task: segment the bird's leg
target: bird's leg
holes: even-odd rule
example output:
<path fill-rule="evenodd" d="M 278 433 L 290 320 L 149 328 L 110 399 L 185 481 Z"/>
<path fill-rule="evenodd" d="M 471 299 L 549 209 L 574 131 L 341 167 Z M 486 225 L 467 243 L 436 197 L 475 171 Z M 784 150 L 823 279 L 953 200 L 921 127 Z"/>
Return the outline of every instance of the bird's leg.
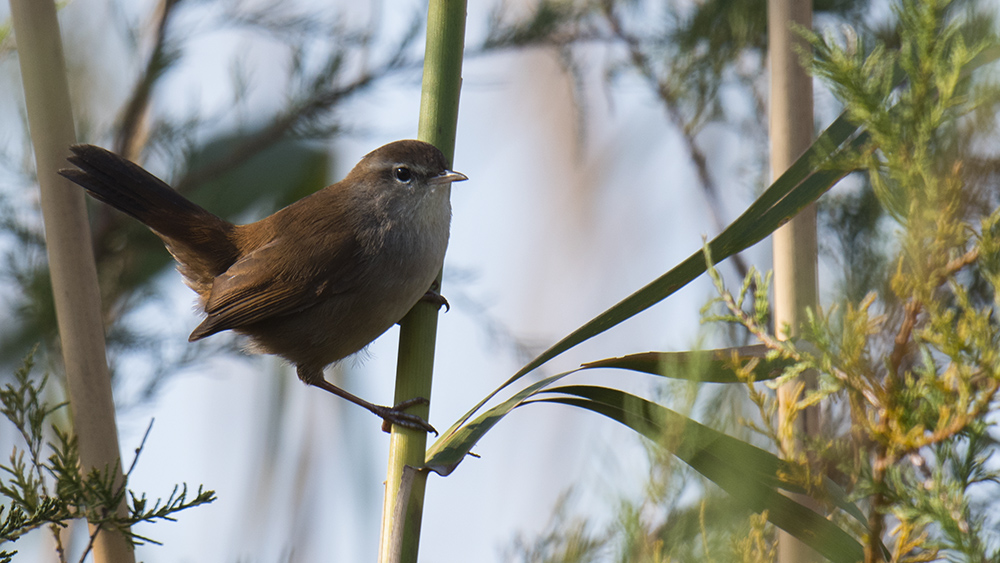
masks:
<path fill-rule="evenodd" d="M 436 279 L 425 294 L 421 297 L 420 301 L 426 302 L 435 305 L 439 308 L 442 306 L 446 306 L 446 312 L 450 311 L 450 305 L 445 297 L 440 294 L 440 284 Z"/>
<path fill-rule="evenodd" d="M 306 368 L 299 366 L 297 370 L 299 378 L 307 384 L 318 387 L 347 400 L 368 410 L 383 419 L 383 430 L 389 433 L 391 424 L 397 424 L 404 427 L 439 434 L 431 425 L 418 416 L 404 412 L 405 409 L 417 404 L 428 404 L 428 399 L 418 397 L 403 401 L 393 407 L 380 406 L 367 401 L 326 381 L 321 369 L 314 369 Z"/>
<path fill-rule="evenodd" d="M 391 407 L 373 404 L 322 379 L 313 385 L 339 396 L 368 410 L 383 419 L 382 429 L 388 433 L 391 429 L 391 425 L 394 424 L 439 435 L 435 428 L 418 416 L 404 412 L 406 408 L 418 404 L 427 404 L 428 400 L 421 397 L 409 399 Z"/>

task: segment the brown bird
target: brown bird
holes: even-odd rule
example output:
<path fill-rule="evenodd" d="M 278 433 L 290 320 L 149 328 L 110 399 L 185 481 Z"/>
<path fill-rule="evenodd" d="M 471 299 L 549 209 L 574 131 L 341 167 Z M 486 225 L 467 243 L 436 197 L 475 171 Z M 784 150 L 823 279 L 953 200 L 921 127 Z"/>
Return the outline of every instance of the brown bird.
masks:
<path fill-rule="evenodd" d="M 389 407 L 372 404 L 324 380 L 323 368 L 359 351 L 401 319 L 422 296 L 440 304 L 447 303 L 430 288 L 440 270 L 448 241 L 451 214 L 450 183 L 468 178 L 450 170 L 442 153 L 430 144 L 414 140 L 392 142 L 366 155 L 342 181 L 320 190 L 259 221 L 237 226 L 194 204 L 141 167 L 109 151 L 92 145 L 74 145 L 69 161 L 79 168 L 60 170 L 61 174 L 86 189 L 93 197 L 141 221 L 165 242 L 187 284 L 194 290 L 207 317 L 188 337 L 192 342 L 228 329 L 249 337 L 250 351 L 279 355 L 294 364 L 300 379 L 366 408 L 387 422 L 434 432 L 433 426 L 402 410 L 425 399 L 420 398 Z"/>

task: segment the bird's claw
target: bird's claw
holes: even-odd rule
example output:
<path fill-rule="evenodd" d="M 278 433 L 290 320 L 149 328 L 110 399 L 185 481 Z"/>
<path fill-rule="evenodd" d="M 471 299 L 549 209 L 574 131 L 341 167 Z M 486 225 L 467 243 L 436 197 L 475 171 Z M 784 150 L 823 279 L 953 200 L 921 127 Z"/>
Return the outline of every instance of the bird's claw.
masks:
<path fill-rule="evenodd" d="M 438 309 L 442 306 L 446 307 L 446 312 L 450 311 L 450 305 L 446 298 L 432 288 L 425 293 L 421 298 L 421 301 L 435 305 Z"/>
<path fill-rule="evenodd" d="M 414 405 L 421 404 L 429 404 L 428 400 L 421 397 L 415 397 L 401 402 L 393 407 L 378 407 L 375 413 L 383 419 L 382 430 L 387 433 L 391 431 L 391 427 L 393 424 L 412 429 L 433 433 L 436 437 L 439 433 L 428 423 L 419 416 L 403 412 L 408 408 Z"/>

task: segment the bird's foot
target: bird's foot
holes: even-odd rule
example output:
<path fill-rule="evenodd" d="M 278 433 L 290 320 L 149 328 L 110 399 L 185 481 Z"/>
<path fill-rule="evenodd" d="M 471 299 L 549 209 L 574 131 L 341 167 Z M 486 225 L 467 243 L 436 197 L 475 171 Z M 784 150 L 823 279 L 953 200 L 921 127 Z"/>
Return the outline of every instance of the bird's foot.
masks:
<path fill-rule="evenodd" d="M 408 408 L 414 405 L 421 404 L 429 404 L 428 400 L 421 397 L 417 397 L 403 401 L 392 407 L 378 406 L 376 405 L 372 412 L 383 419 L 382 430 L 389 433 L 393 424 L 416 430 L 422 430 L 426 432 L 430 432 L 437 436 L 438 432 L 428 423 L 419 416 L 403 412 Z"/>
<path fill-rule="evenodd" d="M 442 305 L 446 308 L 446 312 L 450 311 L 450 305 L 446 298 L 439 293 L 439 286 L 436 281 L 429 290 L 421 297 L 420 301 L 435 305 L 439 310 Z"/>
<path fill-rule="evenodd" d="M 432 426 L 418 416 L 406 413 L 405 409 L 418 404 L 430 404 L 427 399 L 419 397 L 409 399 L 401 402 L 393 407 L 380 406 L 367 401 L 340 388 L 323 379 L 322 371 L 308 366 L 299 365 L 297 368 L 300 379 L 309 384 L 318 387 L 347 400 L 368 410 L 383 419 L 382 429 L 386 432 L 391 431 L 391 425 L 395 424 L 412 429 L 439 434 Z"/>

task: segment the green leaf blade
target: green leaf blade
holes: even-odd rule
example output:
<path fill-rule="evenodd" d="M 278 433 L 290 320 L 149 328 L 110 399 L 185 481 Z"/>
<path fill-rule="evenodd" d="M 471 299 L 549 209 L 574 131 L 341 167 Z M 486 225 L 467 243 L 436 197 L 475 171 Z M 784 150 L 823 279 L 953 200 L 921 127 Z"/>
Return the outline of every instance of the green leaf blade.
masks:
<path fill-rule="evenodd" d="M 830 560 L 839 563 L 853 563 L 864 558 L 862 545 L 849 534 L 819 514 L 779 492 L 778 488 L 800 493 L 802 489 L 784 481 L 779 476 L 784 462 L 772 454 L 707 427 L 654 403 L 614 389 L 589 386 L 562 386 L 544 391 L 573 396 L 536 399 L 535 402 L 550 402 L 576 406 L 604 415 L 633 429 L 669 450 L 694 469 L 716 484 L 749 509 L 758 512 L 767 511 L 769 521 L 796 537 Z"/>
<path fill-rule="evenodd" d="M 780 358 L 767 359 L 768 348 L 763 345 L 747 346 L 712 350 L 677 352 L 646 352 L 588 362 L 582 365 L 582 369 L 614 368 L 641 372 L 676 379 L 709 383 L 747 383 L 731 369 L 734 364 L 738 365 L 750 361 L 756 361 L 753 370 L 755 382 L 778 378 L 785 368 L 794 364 L 793 360 Z"/>

